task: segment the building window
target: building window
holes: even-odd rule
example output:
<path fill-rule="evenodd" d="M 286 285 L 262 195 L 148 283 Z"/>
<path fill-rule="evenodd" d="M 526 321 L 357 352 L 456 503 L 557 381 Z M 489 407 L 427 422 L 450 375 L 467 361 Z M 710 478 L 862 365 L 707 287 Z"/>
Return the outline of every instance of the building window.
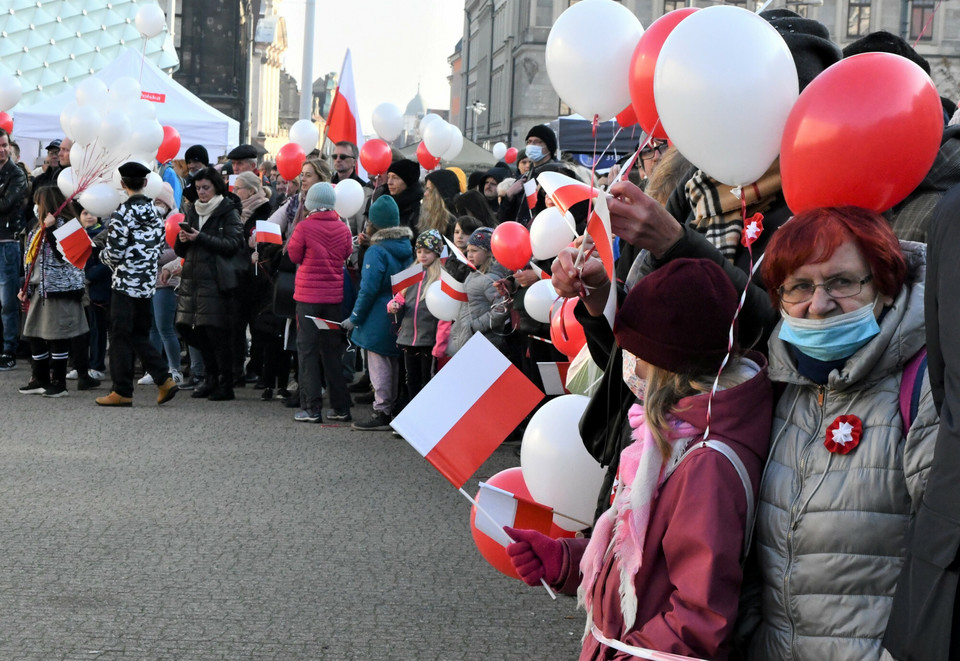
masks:
<path fill-rule="evenodd" d="M 932 41 L 933 36 L 935 4 L 933 0 L 914 0 L 911 4 L 910 25 L 910 41 Z"/>
<path fill-rule="evenodd" d="M 858 38 L 864 36 L 870 32 L 870 22 L 871 0 L 849 0 L 848 6 L 847 25 L 847 38 Z"/>
<path fill-rule="evenodd" d="M 664 14 L 674 10 L 687 7 L 687 0 L 665 0 L 664 5 Z"/>
<path fill-rule="evenodd" d="M 747 0 L 724 0 L 722 4 L 736 6 L 741 7 L 745 9 L 747 8 Z"/>
<path fill-rule="evenodd" d="M 549 27 L 553 25 L 553 15 L 554 9 L 553 4 L 553 0 L 536 0 L 535 26 L 540 26 Z"/>
<path fill-rule="evenodd" d="M 803 0 L 799 2 L 792 2 L 788 1 L 785 5 L 787 9 L 794 12 L 802 18 L 810 18 L 809 11 L 810 3 L 809 5 L 809 0 Z"/>

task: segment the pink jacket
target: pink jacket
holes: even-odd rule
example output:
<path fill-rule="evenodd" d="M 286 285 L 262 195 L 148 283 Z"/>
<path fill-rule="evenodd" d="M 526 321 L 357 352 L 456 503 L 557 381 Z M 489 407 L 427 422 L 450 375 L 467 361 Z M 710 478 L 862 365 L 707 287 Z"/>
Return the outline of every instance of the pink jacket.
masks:
<path fill-rule="evenodd" d="M 310 214 L 297 225 L 287 245 L 287 252 L 292 262 L 299 265 L 295 280 L 294 301 L 306 303 L 340 303 L 343 299 L 343 266 L 353 249 L 351 232 L 335 211 L 319 211 Z"/>
<path fill-rule="evenodd" d="M 730 460 L 714 449 L 704 448 L 692 451 L 662 486 L 650 516 L 643 551 L 643 561 L 634 581 L 638 601 L 634 627 L 624 632 L 620 596 L 620 562 L 610 553 L 604 560 L 592 592 L 593 621 L 605 636 L 633 646 L 717 661 L 725 661 L 729 653 L 729 638 L 736 618 L 742 576 L 741 561 L 746 513 L 746 499 L 743 484 Z M 742 384 L 718 392 L 713 407 L 710 438 L 724 442 L 736 452 L 747 468 L 756 499 L 768 450 L 772 413 L 772 390 L 766 375 L 766 361 L 757 354 L 748 356 L 763 367 L 761 372 Z M 574 593 L 581 580 L 579 567 L 588 539 L 562 539 L 564 554 L 561 582 L 556 587 L 566 593 Z M 707 394 L 681 399 L 677 417 L 703 430 L 706 414 Z M 633 658 L 599 644 L 590 633 L 585 634 L 580 660 L 619 659 Z"/>

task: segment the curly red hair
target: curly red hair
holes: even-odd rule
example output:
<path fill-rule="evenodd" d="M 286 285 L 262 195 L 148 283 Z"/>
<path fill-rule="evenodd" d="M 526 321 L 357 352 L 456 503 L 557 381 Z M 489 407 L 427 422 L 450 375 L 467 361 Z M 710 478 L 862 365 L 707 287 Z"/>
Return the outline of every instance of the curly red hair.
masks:
<path fill-rule="evenodd" d="M 852 206 L 818 208 L 800 213 L 776 231 L 766 248 L 761 274 L 774 306 L 780 306 L 778 289 L 790 274 L 805 264 L 818 263 L 828 260 L 839 246 L 848 241 L 855 243 L 868 263 L 876 290 L 884 296 L 895 297 L 905 283 L 907 267 L 899 242 L 886 220 L 876 212 Z"/>

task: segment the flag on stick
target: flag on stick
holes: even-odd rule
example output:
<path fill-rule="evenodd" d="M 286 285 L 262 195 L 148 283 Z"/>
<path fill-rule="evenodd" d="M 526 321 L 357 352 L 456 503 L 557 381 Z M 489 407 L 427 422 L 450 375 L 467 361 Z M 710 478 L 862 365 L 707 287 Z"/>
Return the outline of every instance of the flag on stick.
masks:
<path fill-rule="evenodd" d="M 336 92 L 331 105 L 326 124 L 326 135 L 332 142 L 347 141 L 354 143 L 359 150 L 363 147 L 364 139 L 361 125 L 356 93 L 356 87 L 353 75 L 351 50 L 347 48 L 345 55 Z M 361 177 L 367 178 L 366 173 L 358 159 L 355 166 Z"/>
<path fill-rule="evenodd" d="M 464 284 L 459 282 L 450 274 L 445 270 L 440 270 L 441 282 L 441 291 L 455 300 L 465 303 L 468 302 L 468 296 L 466 292 Z"/>
<path fill-rule="evenodd" d="M 453 357 L 450 361 L 392 421 L 391 426 L 458 489 L 464 484 L 543 397 L 542 393 L 498 350 L 480 333 L 476 333 Z"/>
<path fill-rule="evenodd" d="M 541 172 L 536 180 L 564 215 L 576 204 L 598 195 L 601 191 L 579 181 L 556 172 Z"/>
<path fill-rule="evenodd" d="M 337 330 L 342 327 L 341 322 L 337 322 L 321 318 L 305 315 L 308 318 L 314 321 L 315 325 L 321 330 Z"/>
<path fill-rule="evenodd" d="M 537 202 L 537 182 L 533 178 L 524 182 L 523 187 L 524 192 L 529 209 L 533 210 L 536 206 Z"/>
<path fill-rule="evenodd" d="M 538 362 L 537 364 L 546 395 L 559 395 L 570 394 L 565 385 L 570 362 Z"/>
<path fill-rule="evenodd" d="M 444 236 L 444 240 L 451 253 L 461 262 L 465 264 L 471 269 L 476 270 L 476 268 L 467 258 L 464 254 L 451 240 Z"/>
<path fill-rule="evenodd" d="M 401 293 L 411 286 L 420 282 L 424 279 L 425 273 L 422 264 L 416 261 L 413 265 L 394 275 L 390 275 L 391 283 L 391 289 L 394 296 Z"/>
<path fill-rule="evenodd" d="M 477 501 L 480 507 L 486 511 L 489 516 L 476 516 L 475 521 L 476 528 L 504 547 L 512 541 L 503 529 L 507 526 L 514 528 L 531 529 L 548 535 L 552 524 L 553 509 L 481 481 Z"/>
<path fill-rule="evenodd" d="M 280 226 L 276 223 L 266 220 L 258 220 L 256 224 L 256 243 L 269 243 L 282 245 L 283 241 Z"/>
<path fill-rule="evenodd" d="M 91 255 L 93 246 L 92 241 L 77 219 L 73 219 L 53 231 L 57 243 L 57 247 L 63 258 L 76 267 L 82 269 Z"/>

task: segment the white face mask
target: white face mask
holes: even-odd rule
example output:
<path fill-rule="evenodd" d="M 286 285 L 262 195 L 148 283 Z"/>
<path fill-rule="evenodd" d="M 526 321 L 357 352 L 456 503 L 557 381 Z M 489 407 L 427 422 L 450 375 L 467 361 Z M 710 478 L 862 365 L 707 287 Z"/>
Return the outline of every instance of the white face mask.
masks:
<path fill-rule="evenodd" d="M 39 206 L 35 204 L 33 207 L 33 215 L 39 219 L 41 218 L 39 216 L 40 212 Z"/>
<path fill-rule="evenodd" d="M 538 145 L 528 145 L 525 149 L 526 156 L 532 160 L 535 163 L 539 161 L 544 157 L 543 148 Z"/>
<path fill-rule="evenodd" d="M 626 350 L 622 350 L 622 377 L 624 382 L 640 402 L 644 401 L 647 382 L 636 374 L 637 361 L 637 357 Z"/>

